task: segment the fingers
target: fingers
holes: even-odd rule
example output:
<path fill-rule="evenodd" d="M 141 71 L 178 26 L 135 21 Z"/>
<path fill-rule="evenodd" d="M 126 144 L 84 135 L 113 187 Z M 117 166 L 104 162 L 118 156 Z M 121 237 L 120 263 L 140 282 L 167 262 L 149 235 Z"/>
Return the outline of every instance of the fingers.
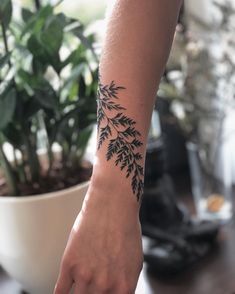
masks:
<path fill-rule="evenodd" d="M 74 281 L 73 280 L 69 270 L 64 266 L 62 266 L 60 272 L 57 282 L 55 287 L 54 294 L 69 294 L 72 287 Z"/>
<path fill-rule="evenodd" d="M 93 292 L 90 292 L 85 284 L 80 283 L 76 283 L 75 285 L 73 294 L 89 294 Z"/>
<path fill-rule="evenodd" d="M 88 282 L 81 278 L 77 281 L 75 282 L 71 277 L 70 273 L 62 268 L 62 270 L 59 276 L 55 289 L 54 294 L 70 294 L 68 293 L 77 294 L 94 294 L 92 293 L 101 294 L 115 294 L 123 294 L 123 293 L 127 294 L 131 294 L 135 293 L 135 291 L 136 285 L 131 287 L 128 281 L 124 282 L 124 278 L 119 284 L 112 287 L 107 283 L 99 283 L 94 281 L 90 281 Z M 70 292 L 72 289 L 73 288 L 73 292 Z"/>

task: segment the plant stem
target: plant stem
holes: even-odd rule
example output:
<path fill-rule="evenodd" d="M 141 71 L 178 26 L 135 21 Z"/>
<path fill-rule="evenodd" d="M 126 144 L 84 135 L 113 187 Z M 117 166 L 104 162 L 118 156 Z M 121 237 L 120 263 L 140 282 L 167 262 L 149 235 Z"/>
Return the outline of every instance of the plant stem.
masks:
<path fill-rule="evenodd" d="M 59 6 L 64 0 L 60 0 L 53 6 L 55 7 Z"/>
<path fill-rule="evenodd" d="M 6 53 L 9 53 L 9 50 L 7 40 L 6 31 L 5 26 L 3 22 L 1 22 L 1 26 L 2 30 L 3 40 Z"/>
<path fill-rule="evenodd" d="M 41 5 L 40 0 L 35 0 L 35 5 L 37 12 L 41 7 Z"/>
<path fill-rule="evenodd" d="M 9 191 L 11 196 L 15 196 L 19 193 L 18 192 L 16 181 L 16 178 L 13 171 L 11 166 L 5 154 L 3 149 L 2 142 L 0 142 L 0 163 L 3 168 L 6 179 L 8 185 Z"/>
<path fill-rule="evenodd" d="M 39 177 L 39 174 L 40 170 L 38 158 L 36 153 L 36 149 L 30 142 L 30 140 L 27 140 L 27 144 L 26 145 L 28 157 L 29 163 L 31 174 L 32 179 L 33 181 L 37 181 Z"/>
<path fill-rule="evenodd" d="M 36 138 L 32 138 L 32 136 L 30 133 L 29 127 L 25 124 L 23 126 L 23 130 L 22 135 L 24 140 L 25 148 L 27 159 L 29 165 L 31 180 L 33 181 L 37 181 L 39 177 L 40 169 L 39 161 L 38 159 L 36 147 L 34 143 L 32 142 Z"/>
<path fill-rule="evenodd" d="M 10 53 L 9 52 L 8 42 L 7 39 L 6 30 L 5 26 L 3 22 L 1 22 L 1 26 L 3 39 L 4 46 L 6 54 Z M 10 68 L 11 66 L 11 62 L 9 59 L 8 64 Z"/>

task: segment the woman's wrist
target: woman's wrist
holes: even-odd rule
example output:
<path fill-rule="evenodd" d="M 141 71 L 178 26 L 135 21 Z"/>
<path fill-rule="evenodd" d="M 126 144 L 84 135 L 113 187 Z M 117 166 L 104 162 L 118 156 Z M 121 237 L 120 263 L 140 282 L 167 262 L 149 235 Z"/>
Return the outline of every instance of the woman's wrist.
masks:
<path fill-rule="evenodd" d="M 102 206 L 103 208 L 108 207 L 117 211 L 122 210 L 127 212 L 137 217 L 139 216 L 139 212 L 140 204 L 135 196 L 132 191 L 130 182 L 125 177 L 122 173 L 118 172 L 104 170 L 101 168 L 93 171 L 89 187 L 85 200 L 86 206 L 91 207 L 98 207 Z"/>
<path fill-rule="evenodd" d="M 114 191 L 119 192 L 120 190 L 124 192 L 129 196 L 133 196 L 131 198 L 135 203 L 142 199 L 137 197 L 137 188 L 134 192 L 132 185 L 133 179 L 135 173 L 135 169 L 130 172 L 128 177 L 128 170 L 131 166 L 127 166 L 123 169 L 116 165 L 114 161 L 107 161 L 104 152 L 99 152 L 99 154 L 96 154 L 93 166 L 93 171 L 91 181 L 95 187 L 102 187 L 106 190 Z M 142 168 L 144 174 L 145 157 L 143 154 L 143 158 L 138 164 L 139 167 Z M 140 178 L 144 183 L 144 176 L 139 174 L 138 171 L 137 178 L 137 184 Z M 145 154 L 145 151 L 140 152 Z"/>

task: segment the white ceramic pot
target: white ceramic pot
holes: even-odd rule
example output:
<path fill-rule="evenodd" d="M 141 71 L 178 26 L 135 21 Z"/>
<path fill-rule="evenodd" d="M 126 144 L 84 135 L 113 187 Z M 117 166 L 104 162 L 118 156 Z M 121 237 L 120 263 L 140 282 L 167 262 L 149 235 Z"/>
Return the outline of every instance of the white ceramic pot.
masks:
<path fill-rule="evenodd" d="M 23 289 L 27 291 L 31 294 L 52 294 L 56 280 L 58 275 L 61 258 L 67 242 L 70 231 L 77 215 L 82 207 L 82 203 L 89 186 L 90 181 L 88 181 L 71 188 L 60 191 L 36 196 L 20 197 L 0 197 L 0 264 L 9 274 L 13 278 L 21 284 Z"/>

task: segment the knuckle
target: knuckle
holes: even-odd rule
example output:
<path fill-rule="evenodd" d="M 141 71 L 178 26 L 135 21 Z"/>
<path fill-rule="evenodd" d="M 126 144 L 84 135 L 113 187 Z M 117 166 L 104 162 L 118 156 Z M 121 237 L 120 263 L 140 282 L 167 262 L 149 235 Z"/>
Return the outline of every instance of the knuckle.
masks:
<path fill-rule="evenodd" d="M 78 276 L 79 280 L 86 284 L 89 284 L 92 280 L 92 272 L 88 270 L 84 269 L 79 269 L 78 272 Z"/>
<path fill-rule="evenodd" d="M 96 283 L 96 287 L 97 291 L 98 291 L 102 293 L 107 293 L 111 288 L 111 286 L 107 284 L 103 283 Z"/>
<path fill-rule="evenodd" d="M 57 283 L 54 290 L 54 294 L 64 294 L 64 290 L 61 284 L 59 283 Z"/>
<path fill-rule="evenodd" d="M 103 277 L 98 279 L 95 282 L 95 283 L 97 290 L 101 292 L 101 293 L 105 293 L 109 292 L 112 288 L 112 283 L 108 280 L 110 279 L 106 278 Z"/>

